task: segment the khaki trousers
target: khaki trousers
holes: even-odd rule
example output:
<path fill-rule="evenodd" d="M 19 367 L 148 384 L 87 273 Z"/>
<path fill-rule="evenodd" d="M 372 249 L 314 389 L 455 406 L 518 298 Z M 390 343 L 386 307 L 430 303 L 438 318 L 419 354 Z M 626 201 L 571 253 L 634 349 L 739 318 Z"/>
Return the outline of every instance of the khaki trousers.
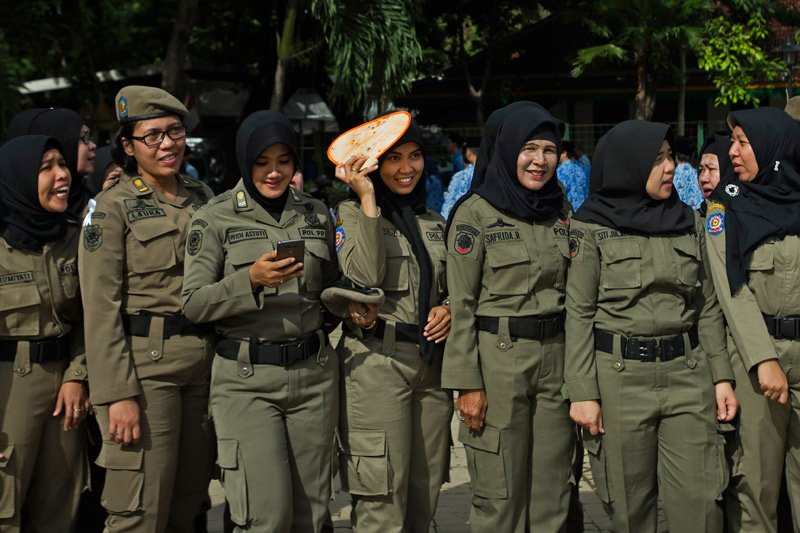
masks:
<path fill-rule="evenodd" d="M 331 493 L 331 462 L 337 414 L 338 390 L 338 363 L 336 352 L 326 344 L 316 355 L 287 367 L 266 364 L 250 365 L 247 343 L 242 343 L 238 361 L 215 357 L 212 374 L 211 409 L 218 440 L 218 464 L 221 470 L 221 478 L 235 531 L 274 533 L 319 533 L 327 514 Z"/>
<path fill-rule="evenodd" d="M 63 428 L 63 416 L 52 417 L 67 361 L 30 363 L 27 342 L 19 342 L 15 362 L 0 362 L 0 452 L 7 458 L 0 462 L 0 533 L 25 532 L 72 531 L 75 526 L 80 495 L 87 487 L 87 468 L 84 430 L 82 426 L 65 432 Z"/>
<path fill-rule="evenodd" d="M 193 522 L 205 503 L 211 474 L 213 438 L 208 417 L 209 372 L 213 353 L 212 338 L 187 335 L 161 339 L 159 319 L 155 316 L 151 322 L 151 338 L 131 337 L 131 344 L 142 393 L 137 398 L 140 408 L 141 439 L 138 445 L 124 446 L 108 440 L 108 405 L 96 406 L 98 423 L 104 440 L 96 464 L 107 469 L 106 479 L 101 501 L 108 513 L 105 532 L 122 532 L 160 533 L 166 531 L 185 533 L 194 532 Z"/>
<path fill-rule="evenodd" d="M 723 526 L 721 495 L 728 481 L 723 438 L 717 431 L 715 391 L 705 356 L 698 348 L 691 354 L 665 362 L 645 362 L 623 359 L 620 354 L 619 337 L 615 335 L 614 354 L 596 351 L 597 374 L 601 398 L 604 435 L 593 438 L 584 433 L 584 445 L 589 453 L 593 475 L 601 500 L 610 504 L 615 533 L 655 532 L 657 527 L 657 499 L 661 499 L 670 530 L 683 533 L 720 532 Z M 684 335 L 685 346 L 689 346 L 688 335 Z"/>
<path fill-rule="evenodd" d="M 352 528 L 355 532 L 406 533 L 427 532 L 435 512 L 440 490 L 449 469 L 449 426 L 453 411 L 452 394 L 440 388 L 441 368 L 441 353 L 431 367 L 420 357 L 418 344 L 407 342 L 394 342 L 394 328 L 389 322 L 383 339 L 359 340 L 347 332 L 338 348 L 342 363 L 342 395 L 339 430 L 340 452 L 340 471 L 342 488 L 353 496 Z"/>
<path fill-rule="evenodd" d="M 562 394 L 564 363 L 564 334 L 540 341 L 520 338 L 512 341 L 508 331 L 508 320 L 501 318 L 498 333 L 478 332 L 481 366 L 488 406 L 483 430 L 479 433 L 472 432 L 461 424 L 458 438 L 464 444 L 473 493 L 470 521 L 473 532 L 506 532 L 547 531 L 552 532 L 565 531 L 573 478 L 572 467 L 575 449 L 574 426 L 569 417 L 569 406 Z"/>

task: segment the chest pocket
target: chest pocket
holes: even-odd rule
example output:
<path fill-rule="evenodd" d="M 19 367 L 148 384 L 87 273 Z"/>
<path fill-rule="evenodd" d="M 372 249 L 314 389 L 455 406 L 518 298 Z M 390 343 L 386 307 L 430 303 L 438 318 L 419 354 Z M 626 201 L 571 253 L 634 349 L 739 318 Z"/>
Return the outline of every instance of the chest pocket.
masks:
<path fill-rule="evenodd" d="M 601 278 L 601 286 L 606 289 L 620 289 L 641 287 L 642 283 L 641 274 L 641 260 L 642 256 L 639 245 L 635 238 L 616 238 L 606 240 L 599 243 L 599 247 L 602 259 Z"/>
<path fill-rule="evenodd" d="M 530 257 L 524 243 L 520 242 L 514 245 L 499 245 L 491 246 L 486 249 L 486 255 L 491 274 L 486 281 L 489 293 L 499 295 L 524 295 L 530 291 Z"/>
<path fill-rule="evenodd" d="M 380 288 L 386 291 L 405 291 L 409 290 L 409 273 L 410 249 L 402 244 L 399 236 L 384 236 L 385 249 L 387 258 L 386 268 L 384 278 Z"/>
<path fill-rule="evenodd" d="M 175 266 L 177 262 L 176 240 L 178 236 L 178 228 L 174 223 L 163 218 L 138 220 L 130 225 L 131 238 L 127 244 L 128 266 L 131 271 L 139 274 L 167 270 Z"/>
<path fill-rule="evenodd" d="M 311 292 L 321 292 L 324 288 L 324 275 L 323 270 L 331 260 L 330 251 L 326 241 L 315 239 L 305 239 L 305 257 L 303 266 L 306 289 Z"/>
<path fill-rule="evenodd" d="M 267 239 L 260 239 L 256 240 L 252 240 L 230 246 L 226 251 L 225 264 L 225 270 L 224 274 L 227 276 L 235 272 L 244 268 L 248 268 L 260 257 L 265 253 L 273 249 L 271 241 Z"/>
<path fill-rule="evenodd" d="M 58 264 L 59 277 L 60 283 L 65 294 L 69 299 L 74 298 L 78 292 L 79 282 L 77 264 L 77 259 L 72 259 Z"/>
<path fill-rule="evenodd" d="M 19 284 L 0 286 L 0 336 L 34 336 L 39 334 L 39 320 L 36 308 L 41 304 L 41 298 L 35 283 Z"/>
<path fill-rule="evenodd" d="M 767 243 L 760 246 L 754 250 L 748 269 L 751 271 L 770 271 L 774 269 L 774 243 Z"/>
<path fill-rule="evenodd" d="M 674 239 L 672 244 L 677 253 L 675 254 L 676 266 L 679 281 L 684 285 L 697 288 L 700 284 L 699 280 L 700 256 L 699 244 L 697 242 L 695 237 L 689 235 Z"/>

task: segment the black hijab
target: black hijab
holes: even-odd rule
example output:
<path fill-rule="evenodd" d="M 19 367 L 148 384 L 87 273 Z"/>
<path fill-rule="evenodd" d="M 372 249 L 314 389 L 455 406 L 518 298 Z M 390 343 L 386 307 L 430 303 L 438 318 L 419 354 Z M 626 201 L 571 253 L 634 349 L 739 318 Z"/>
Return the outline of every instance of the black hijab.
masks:
<path fill-rule="evenodd" d="M 531 106 L 519 107 L 513 114 L 507 116 L 498 127 L 496 141 L 484 179 L 477 183 L 473 181 L 471 189 L 472 193 L 481 196 L 497 209 L 529 221 L 550 219 L 563 210 L 564 195 L 555 176 L 555 166 L 551 179 L 540 189 L 536 191 L 528 190 L 520 184 L 517 173 L 517 164 L 521 147 L 529 140 L 548 140 L 556 144 L 556 159 L 560 151 L 563 123 L 553 117 L 543 109 Z"/>
<path fill-rule="evenodd" d="M 13 248 L 39 252 L 45 243 L 61 239 L 65 235 L 67 219 L 63 213 L 53 213 L 45 210 L 40 203 L 38 192 L 39 171 L 43 155 L 47 151 L 54 148 L 61 151 L 61 147 L 55 139 L 40 135 L 24 135 L 10 140 L 0 148 L 0 224 L 0 234 Z"/>
<path fill-rule="evenodd" d="M 418 341 L 422 357 L 430 366 L 433 362 L 434 346 L 425 338 L 424 331 L 429 311 L 434 272 L 431 259 L 425 246 L 416 217 L 426 212 L 426 175 L 423 169 L 422 175 L 413 190 L 407 195 L 395 195 L 385 184 L 380 175 L 380 169 L 389 153 L 396 147 L 412 142 L 417 144 L 424 154 L 423 133 L 416 121 L 412 119 L 408 129 L 379 159 L 378 168 L 370 176 L 375 189 L 377 203 L 383 217 L 389 220 L 409 242 L 420 269 L 420 280 L 418 296 L 420 315 L 418 319 Z"/>
<path fill-rule="evenodd" d="M 7 135 L 9 139 L 22 135 L 29 135 L 33 134 L 51 136 L 59 142 L 66 164 L 70 171 L 72 178 L 69 196 L 69 204 L 65 215 L 72 220 L 78 220 L 92 195 L 83 184 L 82 176 L 78 175 L 77 171 L 79 142 L 83 142 L 79 138 L 84 121 L 78 114 L 71 110 L 63 108 L 37 108 L 24 111 L 15 116 L 10 123 Z"/>
<path fill-rule="evenodd" d="M 720 177 L 718 184 L 715 188 L 726 184 L 734 177 L 732 163 L 728 154 L 730 146 L 730 132 L 724 131 L 719 131 L 713 133 L 707 137 L 700 150 L 700 155 L 711 154 L 715 155 L 718 160 L 718 170 Z M 706 216 L 707 212 L 707 204 L 704 200 L 699 209 L 701 215 Z"/>
<path fill-rule="evenodd" d="M 747 280 L 748 256 L 761 244 L 771 238 L 781 239 L 787 235 L 800 235 L 800 175 L 796 170 L 800 162 L 800 126 L 785 112 L 776 108 L 765 107 L 729 113 L 728 120 L 731 129 L 738 125 L 743 129 L 755 154 L 758 165 L 758 173 L 751 182 L 742 181 L 735 175 L 725 183 L 721 180 L 711 197 L 725 205 L 726 256 L 726 269 L 732 295 L 736 293 Z"/>
<path fill-rule="evenodd" d="M 283 114 L 269 110 L 255 111 L 244 120 L 237 131 L 236 140 L 236 153 L 237 161 L 244 185 L 251 197 L 279 222 L 289 194 L 289 186 L 279 198 L 269 199 L 261 195 L 252 179 L 251 172 L 253 164 L 260 154 L 272 145 L 280 143 L 285 144 L 293 154 L 295 169 L 299 162 L 299 155 L 297 136 L 291 122 Z"/>
<path fill-rule="evenodd" d="M 112 158 L 110 146 L 105 146 L 97 149 L 94 164 L 94 169 L 92 173 L 84 178 L 84 183 L 87 189 L 94 197 L 102 190 L 102 186 L 105 180 L 106 169 L 114 162 Z"/>
<path fill-rule="evenodd" d="M 575 220 L 598 224 L 627 232 L 642 234 L 687 233 L 694 228 L 694 215 L 692 209 L 681 201 L 675 189 L 667 200 L 654 200 L 647 194 L 645 186 L 664 139 L 672 144 L 669 125 L 641 120 L 628 120 L 615 126 L 600 138 L 597 145 L 590 176 L 590 195 L 574 215 Z"/>

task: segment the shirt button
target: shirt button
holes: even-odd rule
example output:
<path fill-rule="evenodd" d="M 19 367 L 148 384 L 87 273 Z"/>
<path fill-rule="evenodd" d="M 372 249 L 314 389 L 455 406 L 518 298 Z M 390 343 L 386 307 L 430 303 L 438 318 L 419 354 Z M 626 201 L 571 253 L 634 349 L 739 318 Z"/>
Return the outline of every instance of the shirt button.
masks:
<path fill-rule="evenodd" d="M 695 359 L 691 358 L 689 360 L 688 358 L 687 364 L 689 368 L 693 369 L 696 367 L 697 363 L 697 362 Z"/>
<path fill-rule="evenodd" d="M 250 374 L 250 370 L 249 367 L 245 366 L 241 368 L 241 373 L 243 376 L 247 376 Z"/>
<path fill-rule="evenodd" d="M 499 348 L 505 350 L 507 347 L 508 346 L 506 342 L 500 342 L 499 344 Z"/>
<path fill-rule="evenodd" d="M 159 350 L 154 349 L 154 350 L 151 351 L 150 354 L 152 357 L 157 357 L 159 354 Z"/>
<path fill-rule="evenodd" d="M 615 369 L 619 369 L 622 365 L 621 366 L 621 362 L 617 361 L 613 364 L 613 366 Z"/>
<path fill-rule="evenodd" d="M 76 376 L 81 376 L 83 373 L 81 369 L 77 369 L 73 371 L 73 374 Z"/>
<path fill-rule="evenodd" d="M 19 375 L 24 375 L 26 371 L 24 367 L 21 366 L 17 368 L 16 371 Z"/>

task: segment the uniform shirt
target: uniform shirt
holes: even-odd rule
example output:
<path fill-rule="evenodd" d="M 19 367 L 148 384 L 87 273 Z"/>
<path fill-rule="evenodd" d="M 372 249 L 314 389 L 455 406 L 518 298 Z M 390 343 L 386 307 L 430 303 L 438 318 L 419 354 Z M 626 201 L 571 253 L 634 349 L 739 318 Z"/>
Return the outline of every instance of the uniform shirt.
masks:
<path fill-rule="evenodd" d="M 589 195 L 589 178 L 580 164 L 576 161 L 568 159 L 558 165 L 557 170 L 557 177 L 559 181 L 563 186 L 568 200 L 571 205 L 573 210 L 577 210 Z"/>
<path fill-rule="evenodd" d="M 723 317 L 715 294 L 708 263 L 705 238 L 700 217 L 695 214 L 695 234 L 655 236 L 629 235 L 604 226 L 573 220 L 570 229 L 570 253 L 572 257 L 567 286 L 566 354 L 565 379 L 571 401 L 595 400 L 600 398 L 597 382 L 594 340 L 594 330 L 599 329 L 631 337 L 655 337 L 682 334 L 696 325 L 702 350 L 707 355 L 713 381 L 733 380 L 733 374 L 728 357 Z"/>
<path fill-rule="evenodd" d="M 336 249 L 338 253 L 340 269 L 345 277 L 362 286 L 383 289 L 386 301 L 379 307 L 379 316 L 385 320 L 417 325 L 419 320 L 426 321 L 429 310 L 419 310 L 418 303 L 420 271 L 410 243 L 390 221 L 384 217 L 371 218 L 362 213 L 359 203 L 349 200 L 339 204 L 337 208 L 338 220 L 336 231 Z M 431 260 L 434 274 L 431 286 L 430 307 L 439 305 L 446 291 L 444 221 L 438 213 L 429 210 L 417 217 L 422 238 Z"/>
<path fill-rule="evenodd" d="M 64 376 L 64 381 L 86 380 L 86 373 L 77 259 L 77 251 L 80 231 L 77 225 L 69 223 L 64 237 L 57 241 L 46 243 L 41 252 L 15 249 L 0 236 L 0 340 L 25 340 L 30 341 L 57 338 L 70 334 L 70 364 Z"/>
<path fill-rule="evenodd" d="M 444 218 L 448 219 L 450 212 L 458 200 L 468 192 L 471 186 L 475 165 L 471 164 L 463 170 L 458 172 L 453 175 L 444 196 L 444 201 L 441 209 L 441 213 Z"/>
<path fill-rule="evenodd" d="M 762 244 L 754 250 L 748 269 L 748 282 L 732 297 L 726 271 L 725 240 L 725 209 L 720 203 L 709 203 L 706 223 L 706 237 L 709 243 L 709 257 L 717 294 L 736 345 L 746 367 L 750 372 L 762 361 L 779 358 L 788 352 L 795 341 L 784 339 L 774 339 L 769 335 L 762 315 L 779 316 L 799 316 L 800 310 L 800 236 L 790 234 L 781 240 L 774 239 Z"/>
<path fill-rule="evenodd" d="M 563 312 L 569 254 L 569 221 L 565 213 L 551 220 L 531 222 L 500 212 L 480 196 L 474 195 L 462 204 L 454 215 L 449 234 L 447 272 L 452 322 L 445 353 L 442 387 L 456 389 L 484 389 L 478 350 L 478 333 L 475 326 L 476 316 L 503 317 L 550 315 Z"/>
<path fill-rule="evenodd" d="M 283 342 L 296 339 L 319 329 L 323 322 L 320 292 L 335 282 L 338 272 L 333 247 L 333 232 L 329 214 L 324 204 L 307 194 L 290 190 L 280 222 L 253 200 L 241 180 L 235 187 L 212 200 L 193 217 L 186 252 L 186 268 L 182 298 L 186 316 L 196 322 L 214 322 L 218 333 L 227 338 L 239 340 L 257 339 L 263 342 Z M 305 256 L 303 262 L 303 275 L 274 288 L 261 287 L 253 291 L 250 282 L 249 267 L 264 254 L 274 250 L 280 241 L 302 238 L 305 242 Z"/>
<path fill-rule="evenodd" d="M 79 268 L 83 282 L 82 291 L 85 314 L 87 359 L 92 375 L 90 382 L 93 404 L 105 404 L 138 395 L 140 390 L 130 346 L 123 329 L 122 314 L 133 315 L 146 312 L 157 315 L 178 315 L 182 313 L 180 295 L 183 280 L 184 252 L 190 217 L 213 195 L 207 186 L 183 176 L 178 177 L 177 200 L 169 200 L 153 190 L 139 177 L 123 176 L 117 182 L 97 196 L 95 210 L 87 215 L 82 232 L 82 244 L 79 250 Z"/>
<path fill-rule="evenodd" d="M 673 186 L 678 193 L 681 200 L 686 204 L 696 210 L 700 207 L 704 200 L 704 197 L 698 183 L 698 172 L 688 163 L 681 163 L 676 166 L 673 181 Z"/>

